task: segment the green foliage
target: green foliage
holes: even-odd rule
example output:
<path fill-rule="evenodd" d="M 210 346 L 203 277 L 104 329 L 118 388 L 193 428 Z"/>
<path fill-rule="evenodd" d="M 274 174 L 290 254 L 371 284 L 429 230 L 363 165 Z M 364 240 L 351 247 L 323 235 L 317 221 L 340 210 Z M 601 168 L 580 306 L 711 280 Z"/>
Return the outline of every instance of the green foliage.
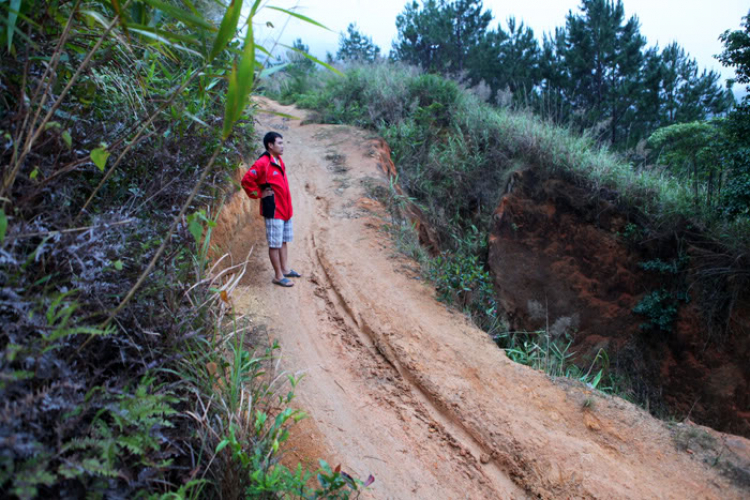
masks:
<path fill-rule="evenodd" d="M 723 181 L 723 153 L 721 131 L 713 122 L 692 122 L 690 123 L 681 123 L 658 129 L 649 139 L 649 144 L 660 153 L 659 161 L 670 167 L 671 172 L 676 176 L 692 183 L 695 203 L 705 203 L 708 208 L 712 206 L 712 198 L 716 200 L 716 191 L 720 192 Z M 705 187 L 705 198 L 702 192 Z"/>
<path fill-rule="evenodd" d="M 639 267 L 647 271 L 652 271 L 667 275 L 676 275 L 684 269 L 688 261 L 688 257 L 683 257 L 679 259 L 674 259 L 668 262 L 658 259 L 651 260 L 637 263 Z"/>
<path fill-rule="evenodd" d="M 437 257 L 432 261 L 427 274 L 435 284 L 439 299 L 450 304 L 455 304 L 462 308 L 469 308 L 483 310 L 489 315 L 496 314 L 492 280 L 489 272 L 484 270 L 484 266 L 475 254 L 459 252 Z"/>
<path fill-rule="evenodd" d="M 492 336 L 499 347 L 503 348 L 507 356 L 515 362 L 543 371 L 552 377 L 562 377 L 577 380 L 585 384 L 590 388 L 609 394 L 616 394 L 628 400 L 627 394 L 610 366 L 609 356 L 605 350 L 599 349 L 594 357 L 587 362 L 576 359 L 576 354 L 570 350 L 573 340 L 566 335 L 561 337 L 543 330 L 531 332 L 513 332 L 506 330 L 502 330 Z"/>
<path fill-rule="evenodd" d="M 480 44 L 492 19 L 491 11 L 484 11 L 483 2 L 475 0 L 454 0 L 449 2 L 430 0 L 423 0 L 421 6 L 415 1 L 406 4 L 402 13 L 396 17 L 397 38 L 394 44 L 392 55 L 396 60 L 419 66 L 428 72 L 449 72 L 458 73 L 463 71 L 467 60 L 482 48 Z"/>
<path fill-rule="evenodd" d="M 435 75 L 428 74 L 417 77 L 409 83 L 409 99 L 416 102 L 417 108 L 415 114 L 416 121 L 427 126 L 440 128 L 449 126 L 452 121 L 452 117 L 459 95 L 459 89 L 454 82 Z"/>
<path fill-rule="evenodd" d="M 735 67 L 736 73 L 736 81 L 740 83 L 750 84 L 750 11 L 747 16 L 743 17 L 744 22 L 741 25 L 743 29 L 739 30 L 726 30 L 719 38 L 724 45 L 724 49 L 721 54 L 717 57 L 723 65 Z"/>
<path fill-rule="evenodd" d="M 155 461 L 151 458 L 167 440 L 160 430 L 174 426 L 168 417 L 177 413 L 173 407 L 178 400 L 173 394 L 153 386 L 154 378 L 146 376 L 131 390 L 118 395 L 110 394 L 106 396 L 107 404 L 94 414 L 87 436 L 70 438 L 62 444 L 56 456 L 44 452 L 23 461 L 14 461 L 5 456 L 2 461 L 0 473 L 0 483 L 19 498 L 33 498 L 57 483 L 74 480 L 85 486 L 89 494 L 100 494 L 107 490 L 107 479 L 129 474 L 134 470 L 145 468 L 159 470 L 169 466 L 169 461 Z M 90 411 L 90 403 L 81 403 L 63 417 L 75 419 Z M 89 396 L 105 390 L 100 387 L 89 390 Z"/>
<path fill-rule="evenodd" d="M 336 54 L 336 59 L 347 62 L 364 63 L 370 63 L 374 62 L 379 58 L 380 52 L 380 48 L 374 44 L 371 38 L 361 33 L 357 28 L 355 23 L 350 23 L 347 28 L 347 36 L 341 35 L 340 37 L 338 50 Z"/>
<path fill-rule="evenodd" d="M 675 42 L 660 51 L 658 47 L 648 48 L 636 16 L 626 19 L 623 1 L 583 0 L 578 12 L 569 11 L 564 26 L 556 29 L 554 35 L 545 35 L 541 47 L 531 28 L 509 17 L 506 30 L 500 25 L 491 29 L 492 12 L 484 9 L 482 1 L 463 0 L 445 1 L 424 0 L 408 3 L 396 20 L 398 33 L 391 55 L 393 59 L 421 67 L 424 71 L 457 77 L 475 88 L 483 97 L 501 106 L 513 105 L 532 108 L 543 116 L 588 132 L 598 141 L 622 149 L 633 147 L 659 127 L 681 122 L 701 120 L 726 113 L 734 103 L 732 93 L 720 84 L 720 75 L 713 71 L 700 71 L 696 62 Z M 741 32 L 734 32 L 731 39 L 741 46 Z"/>
<path fill-rule="evenodd" d="M 750 102 L 746 101 L 735 109 L 722 123 L 724 160 L 726 181 L 721 196 L 720 208 L 725 216 L 740 218 L 746 221 L 750 221 Z"/>
<path fill-rule="evenodd" d="M 631 243 L 637 243 L 643 236 L 643 232 L 641 228 L 637 225 L 633 223 L 628 223 L 622 232 L 621 236 L 627 241 Z"/>
<path fill-rule="evenodd" d="M 116 397 L 114 404 L 98 412 L 91 425 L 91 433 L 86 437 L 73 439 L 62 447 L 61 451 L 68 456 L 60 467 L 59 472 L 66 479 L 80 478 L 85 475 L 111 477 L 119 475 L 126 463 L 131 467 L 150 467 L 161 468 L 169 464 L 168 461 L 160 463 L 151 460 L 150 452 L 159 451 L 160 447 L 166 440 L 159 430 L 175 425 L 167 418 L 177 413 L 172 407 L 179 401 L 170 392 L 153 393 L 160 388 L 153 388 L 154 377 L 145 377 L 131 392 L 127 388 L 125 393 Z"/>
<path fill-rule="evenodd" d="M 220 493 L 228 497 L 267 498 L 281 495 L 312 499 L 323 498 L 349 498 L 348 492 L 363 489 L 366 485 L 352 478 L 345 482 L 325 480 L 325 469 L 318 470 L 321 488 L 312 490 L 308 485 L 312 474 L 300 465 L 292 472 L 280 463 L 284 444 L 288 440 L 290 427 L 305 417 L 304 412 L 289 407 L 295 396 L 294 390 L 301 378 L 275 373 L 273 366 L 279 346 L 275 344 L 265 349 L 249 349 L 244 327 L 240 327 L 236 319 L 231 319 L 229 332 L 218 332 L 213 341 L 201 340 L 187 343 L 179 375 L 190 382 L 205 400 L 214 402 L 199 421 L 206 453 L 211 455 L 210 462 L 216 465 L 208 471 Z M 212 296 L 206 302 L 213 300 L 218 296 L 226 303 L 232 305 L 225 294 L 202 290 Z M 226 323 L 220 315 L 217 324 Z"/>
<path fill-rule="evenodd" d="M 192 291 L 209 289 L 206 266 L 215 208 L 199 205 L 225 195 L 222 182 L 254 138 L 247 99 L 264 72 L 255 55 L 266 50 L 254 43 L 252 21 L 260 10 L 260 0 L 252 1 L 240 27 L 241 0 L 215 7 L 217 16 L 204 15 L 205 2 L 146 0 L 67 1 L 13 0 L 0 3 L 0 38 L 10 55 L 0 61 L 2 103 L 17 112 L 0 116 L 0 127 L 6 146 L 1 153 L 0 218 L 0 322 L 0 396 L 4 406 L 0 427 L 5 444 L 0 452 L 0 490 L 22 498 L 197 497 L 207 483 L 201 479 L 212 467 L 209 438 L 195 433 L 199 427 L 185 410 L 202 394 L 192 382 L 175 376 L 174 367 L 194 345 L 216 335 L 211 301 L 192 301 Z M 190 357 L 205 372 L 205 359 Z"/>
<path fill-rule="evenodd" d="M 642 330 L 662 332 L 668 333 L 671 332 L 673 323 L 677 315 L 680 301 L 687 303 L 689 300 L 689 296 L 686 292 L 672 293 L 665 288 L 661 288 L 645 295 L 638 304 L 634 307 L 633 313 L 647 317 L 648 321 L 639 325 Z"/>

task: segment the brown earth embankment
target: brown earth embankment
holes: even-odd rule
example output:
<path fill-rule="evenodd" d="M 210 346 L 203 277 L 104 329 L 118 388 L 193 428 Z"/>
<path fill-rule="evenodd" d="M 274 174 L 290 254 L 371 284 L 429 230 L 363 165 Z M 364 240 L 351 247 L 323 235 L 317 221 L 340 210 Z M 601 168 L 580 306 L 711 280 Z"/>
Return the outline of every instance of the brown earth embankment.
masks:
<path fill-rule="evenodd" d="M 663 235 L 642 228 L 643 216 L 617 206 L 614 193 L 601 192 L 597 197 L 568 178 L 542 177 L 533 170 L 515 172 L 494 215 L 490 241 L 489 261 L 500 303 L 508 315 L 513 330 L 549 328 L 553 335 L 569 335 L 580 362 L 592 359 L 601 348 L 607 351 L 620 374 L 626 374 L 637 398 L 663 402 L 664 411 L 727 432 L 750 436 L 750 291 L 734 284 L 730 273 L 726 279 L 709 279 L 712 259 L 719 259 L 711 243 L 688 232 Z M 668 308 L 674 306 L 677 313 L 667 329 L 641 327 L 650 317 L 633 313 L 633 309 L 654 291 L 667 291 L 668 298 L 651 308 L 655 317 L 670 316 Z M 644 269 L 644 262 L 681 263 L 677 273 Z"/>

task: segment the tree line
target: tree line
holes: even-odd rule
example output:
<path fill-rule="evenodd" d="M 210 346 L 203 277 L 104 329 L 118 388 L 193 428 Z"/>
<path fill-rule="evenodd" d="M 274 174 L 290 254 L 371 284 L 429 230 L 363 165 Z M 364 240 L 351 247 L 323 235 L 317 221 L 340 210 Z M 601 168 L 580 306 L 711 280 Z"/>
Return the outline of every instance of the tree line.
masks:
<path fill-rule="evenodd" d="M 617 147 L 632 146 L 657 128 L 674 123 L 701 120 L 727 112 L 735 102 L 730 89 L 721 86 L 719 73 L 704 70 L 675 42 L 663 48 L 648 47 L 636 15 L 626 19 L 622 0 L 582 0 L 578 13 L 571 11 L 566 15 L 565 25 L 543 36 L 541 44 L 530 27 L 510 16 L 505 26 L 491 27 L 493 17 L 490 10 L 485 10 L 481 0 L 425 0 L 408 4 L 396 20 L 397 34 L 391 55 L 393 59 L 420 66 L 427 71 L 453 75 L 466 80 L 472 85 L 488 85 L 491 97 L 499 104 L 514 101 L 533 108 L 544 116 L 562 123 L 572 123 L 579 128 L 594 131 L 599 139 Z"/>
<path fill-rule="evenodd" d="M 676 41 L 664 47 L 648 46 L 637 16 L 626 17 L 622 0 L 582 0 L 578 10 L 567 13 L 564 25 L 538 39 L 532 28 L 513 17 L 493 27 L 493 15 L 480 0 L 426 0 L 409 2 L 396 19 L 397 36 L 387 57 L 462 81 L 481 96 L 499 106 L 515 105 L 530 109 L 541 116 L 593 136 L 600 144 L 625 153 L 637 165 L 658 164 L 691 186 L 695 205 L 727 215 L 750 214 L 750 146 L 745 131 L 750 130 L 750 114 L 747 101 L 736 105 L 730 81 L 722 85 L 718 72 L 704 70 Z M 746 16 L 741 30 L 728 30 L 719 36 L 725 49 L 717 58 L 722 64 L 736 68 L 736 83 L 749 83 L 750 33 Z M 329 60 L 372 62 L 380 58 L 379 48 L 352 23 L 341 37 L 336 56 L 329 54 Z"/>

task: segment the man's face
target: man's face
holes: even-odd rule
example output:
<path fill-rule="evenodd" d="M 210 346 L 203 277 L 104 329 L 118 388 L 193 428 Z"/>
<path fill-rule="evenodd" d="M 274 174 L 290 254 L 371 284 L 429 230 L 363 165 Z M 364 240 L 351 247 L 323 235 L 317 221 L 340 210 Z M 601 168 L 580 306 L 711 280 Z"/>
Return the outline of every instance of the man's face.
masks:
<path fill-rule="evenodd" d="M 274 143 L 269 143 L 268 148 L 269 152 L 275 156 L 280 156 L 283 154 L 284 146 L 283 139 L 277 137 Z"/>

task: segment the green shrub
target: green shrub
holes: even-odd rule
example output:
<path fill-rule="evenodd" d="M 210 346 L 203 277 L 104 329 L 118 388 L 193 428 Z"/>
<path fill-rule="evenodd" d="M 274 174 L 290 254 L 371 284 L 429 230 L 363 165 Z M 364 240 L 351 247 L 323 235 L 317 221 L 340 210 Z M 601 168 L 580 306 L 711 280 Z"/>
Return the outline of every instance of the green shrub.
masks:
<path fill-rule="evenodd" d="M 672 293 L 665 288 L 661 288 L 645 295 L 638 304 L 634 307 L 633 313 L 647 317 L 648 321 L 640 325 L 641 330 L 645 330 L 667 332 L 671 332 L 673 323 L 677 315 L 680 301 L 687 303 L 689 300 L 689 296 L 686 292 Z"/>

